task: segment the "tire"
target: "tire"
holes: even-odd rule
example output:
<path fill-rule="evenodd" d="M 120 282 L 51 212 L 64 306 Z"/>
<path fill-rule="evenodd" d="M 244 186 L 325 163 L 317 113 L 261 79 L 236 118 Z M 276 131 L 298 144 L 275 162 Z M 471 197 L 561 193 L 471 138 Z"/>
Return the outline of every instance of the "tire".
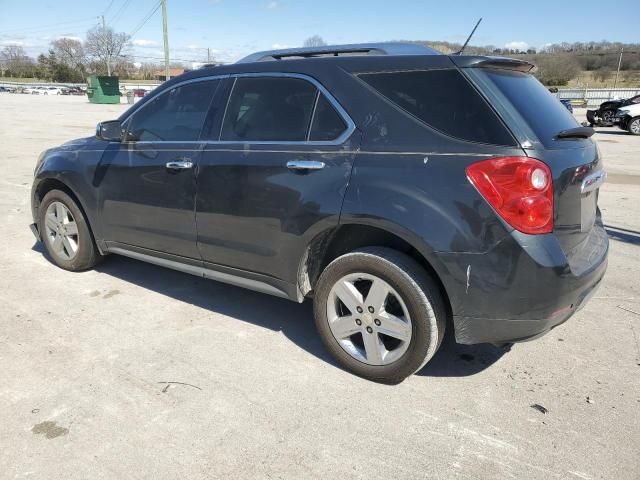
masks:
<path fill-rule="evenodd" d="M 627 122 L 626 126 L 626 129 L 633 135 L 640 135 L 640 116 L 632 118 Z"/>
<path fill-rule="evenodd" d="M 314 313 L 316 326 L 325 346 L 343 368 L 360 376 L 377 382 L 394 384 L 402 381 L 419 370 L 433 357 L 440 345 L 444 336 L 446 321 L 446 310 L 437 284 L 419 264 L 403 253 L 384 247 L 369 247 L 354 251 L 337 258 L 328 265 L 319 278 L 314 296 Z M 380 302 L 370 301 L 373 285 L 383 285 L 375 289 L 381 292 L 389 290 L 388 296 L 381 294 L 383 308 L 378 308 Z M 381 345 L 386 353 L 369 355 L 369 348 L 375 352 L 371 345 Z M 353 288 L 359 292 L 345 304 L 342 299 L 353 292 Z M 385 328 L 393 328 L 393 337 L 385 334 Z M 358 294 L 365 298 L 359 303 Z M 349 286 L 346 291 L 341 287 L 345 284 Z M 369 310 L 370 305 L 376 305 L 375 309 Z"/>
<path fill-rule="evenodd" d="M 84 214 L 74 200 L 65 192 L 58 190 L 51 190 L 44 197 L 39 208 L 38 228 L 43 243 L 48 254 L 56 265 L 66 270 L 73 271 L 83 271 L 91 268 L 97 264 L 102 258 L 98 251 Z"/>
<path fill-rule="evenodd" d="M 613 123 L 613 120 L 615 112 L 612 110 L 606 110 L 602 112 L 601 118 L 603 122 L 604 123 L 608 125 Z"/>

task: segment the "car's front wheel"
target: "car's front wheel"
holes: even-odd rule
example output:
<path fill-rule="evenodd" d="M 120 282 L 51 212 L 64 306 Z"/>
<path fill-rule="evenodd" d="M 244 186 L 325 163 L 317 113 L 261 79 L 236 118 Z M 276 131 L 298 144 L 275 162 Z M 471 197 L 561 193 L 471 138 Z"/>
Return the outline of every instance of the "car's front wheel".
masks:
<path fill-rule="evenodd" d="M 343 367 L 356 374 L 372 380 L 388 383 L 397 383 L 421 369 L 434 355 L 443 339 L 446 322 L 446 311 L 436 283 L 418 263 L 403 253 L 385 247 L 370 247 L 346 254 L 332 261 L 320 276 L 314 297 L 314 312 L 316 325 L 326 347 Z"/>
<path fill-rule="evenodd" d="M 614 115 L 614 111 L 610 110 L 604 110 L 606 111 L 602 112 L 602 118 L 603 122 L 608 123 L 606 124 L 613 123 Z"/>
<path fill-rule="evenodd" d="M 635 117 L 629 120 L 627 124 L 627 128 L 630 133 L 634 135 L 640 135 L 640 115 L 639 117 Z"/>
<path fill-rule="evenodd" d="M 74 200 L 65 192 L 58 190 L 51 190 L 44 197 L 39 208 L 39 216 L 38 229 L 46 250 L 56 265 L 64 269 L 74 271 L 82 271 L 93 267 L 101 258 L 93 239 L 85 216 Z"/>

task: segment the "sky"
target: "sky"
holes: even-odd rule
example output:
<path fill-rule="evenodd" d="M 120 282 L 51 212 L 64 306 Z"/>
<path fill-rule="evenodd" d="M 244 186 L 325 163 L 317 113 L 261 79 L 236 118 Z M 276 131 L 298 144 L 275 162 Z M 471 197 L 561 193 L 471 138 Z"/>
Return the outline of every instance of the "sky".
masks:
<path fill-rule="evenodd" d="M 541 47 L 549 43 L 600 40 L 640 43 L 640 28 L 637 21 L 637 0 L 561 2 L 557 0 L 515 1 L 488 1 L 348 0 L 325 0 L 321 2 L 306 0 L 167 0 L 170 54 L 176 61 L 205 61 L 208 47 L 212 57 L 219 61 L 232 62 L 254 51 L 301 46 L 305 39 L 316 34 L 330 44 L 401 40 L 440 40 L 462 43 L 480 16 L 483 20 L 471 44 L 514 48 Z M 144 22 L 158 4 L 158 0 L 30 0 L 26 3 L 13 0 L 0 0 L 0 47 L 12 43 L 22 45 L 28 54 L 34 56 L 47 51 L 49 42 L 63 36 L 82 39 L 87 30 L 101 21 L 100 16 L 104 14 L 106 23 L 117 31 L 133 34 L 131 52 L 135 62 L 158 62 L 162 60 L 162 16 L 159 8 Z"/>

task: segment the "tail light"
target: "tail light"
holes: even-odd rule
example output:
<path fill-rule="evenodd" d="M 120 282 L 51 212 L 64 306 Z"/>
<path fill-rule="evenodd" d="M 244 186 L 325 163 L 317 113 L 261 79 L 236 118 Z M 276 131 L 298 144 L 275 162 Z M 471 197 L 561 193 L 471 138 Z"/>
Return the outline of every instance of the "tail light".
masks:
<path fill-rule="evenodd" d="M 541 234 L 553 232 L 553 189 L 551 172 L 548 166 L 539 160 L 528 157 L 502 157 L 482 161 L 469 165 L 466 169 L 467 177 L 480 193 L 505 221 L 515 229 L 528 234 Z"/>

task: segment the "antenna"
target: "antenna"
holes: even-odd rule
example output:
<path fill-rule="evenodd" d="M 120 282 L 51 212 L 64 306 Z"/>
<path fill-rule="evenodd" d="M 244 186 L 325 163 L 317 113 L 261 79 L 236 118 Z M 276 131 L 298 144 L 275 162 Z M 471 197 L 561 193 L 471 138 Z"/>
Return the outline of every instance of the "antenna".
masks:
<path fill-rule="evenodd" d="M 460 50 L 453 55 L 461 55 L 467 46 L 470 40 L 474 34 L 477 28 L 481 22 L 482 21 L 482 17 L 481 16 L 476 24 L 468 37 Z"/>

